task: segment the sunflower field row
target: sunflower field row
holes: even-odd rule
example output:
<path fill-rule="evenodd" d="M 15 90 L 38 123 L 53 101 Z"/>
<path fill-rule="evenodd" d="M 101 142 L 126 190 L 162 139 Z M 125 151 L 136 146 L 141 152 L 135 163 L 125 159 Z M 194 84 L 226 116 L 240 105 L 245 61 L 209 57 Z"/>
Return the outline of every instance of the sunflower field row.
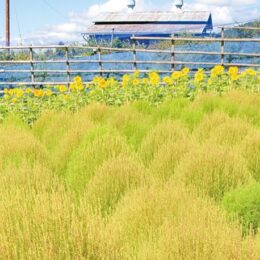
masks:
<path fill-rule="evenodd" d="M 131 75 L 124 75 L 121 80 L 116 80 L 112 77 L 108 78 L 100 77 L 95 77 L 91 83 L 87 84 L 83 82 L 81 77 L 76 76 L 73 81 L 69 86 L 61 85 L 53 87 L 47 86 L 41 89 L 35 88 L 26 88 L 22 86 L 12 89 L 4 88 L 4 94 L 0 101 L 0 114 L 2 118 L 9 112 L 19 113 L 24 120 L 28 122 L 33 122 L 41 111 L 51 109 L 77 111 L 82 107 L 88 104 L 97 102 L 109 105 L 121 105 L 135 101 L 142 100 L 156 105 L 166 100 L 178 97 L 183 97 L 192 100 L 202 93 L 209 92 L 215 93 L 221 95 L 231 90 L 243 90 L 251 92 L 260 92 L 260 72 L 250 68 L 240 72 L 237 67 L 231 67 L 226 71 L 223 66 L 217 65 L 209 73 L 207 73 L 201 68 L 193 75 L 188 68 L 184 68 L 180 71 L 175 71 L 169 76 L 162 77 L 156 72 L 152 72 L 143 77 L 140 76 L 140 72 L 138 71 Z"/>

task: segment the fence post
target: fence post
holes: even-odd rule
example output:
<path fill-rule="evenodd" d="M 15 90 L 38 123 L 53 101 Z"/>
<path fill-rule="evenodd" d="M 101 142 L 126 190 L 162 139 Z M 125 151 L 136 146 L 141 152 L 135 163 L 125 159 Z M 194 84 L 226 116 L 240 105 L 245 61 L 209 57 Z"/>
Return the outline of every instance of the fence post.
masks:
<path fill-rule="evenodd" d="M 68 88 L 71 80 L 70 75 L 70 70 L 69 55 L 69 50 L 67 46 L 65 48 L 66 64 L 67 76 L 67 84 Z"/>
<path fill-rule="evenodd" d="M 136 42 L 135 35 L 132 35 L 133 39 L 132 37 L 132 42 L 133 56 L 133 70 L 135 70 L 136 72 L 137 68 L 137 64 L 136 60 L 137 62 L 136 51 Z"/>
<path fill-rule="evenodd" d="M 30 54 L 30 64 L 31 68 L 30 66 L 31 72 L 31 79 L 32 87 L 35 87 L 35 83 L 34 85 L 35 81 L 34 69 L 34 65 L 33 58 L 34 60 L 33 53 L 33 48 L 31 47 L 29 48 Z"/>
<path fill-rule="evenodd" d="M 171 44 L 171 70 L 174 71 L 175 69 L 175 43 L 174 34 L 170 36 L 172 37 Z"/>
<path fill-rule="evenodd" d="M 97 50 L 98 52 L 98 57 L 99 71 L 100 76 L 104 75 L 103 74 L 102 69 L 103 71 L 102 67 L 102 63 L 101 50 L 100 46 L 99 45 Z"/>
<path fill-rule="evenodd" d="M 222 67 L 224 64 L 224 42 L 225 44 L 224 35 L 224 27 L 222 27 L 221 30 L 221 63 Z"/>

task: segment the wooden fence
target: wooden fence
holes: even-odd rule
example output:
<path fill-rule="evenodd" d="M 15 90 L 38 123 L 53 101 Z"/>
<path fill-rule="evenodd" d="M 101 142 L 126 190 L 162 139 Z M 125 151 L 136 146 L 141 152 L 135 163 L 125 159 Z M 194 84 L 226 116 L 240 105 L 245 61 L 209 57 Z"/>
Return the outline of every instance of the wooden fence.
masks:
<path fill-rule="evenodd" d="M 159 70 L 158 73 L 170 73 L 175 70 L 177 65 L 187 66 L 196 65 L 201 67 L 208 66 L 213 66 L 220 64 L 226 67 L 231 66 L 260 68 L 260 63 L 255 64 L 247 63 L 239 63 L 225 62 L 225 57 L 232 55 L 240 57 L 260 58 L 260 53 L 244 52 L 226 52 L 225 47 L 226 43 L 240 43 L 251 42 L 260 43 L 260 38 L 228 38 L 224 36 L 224 32 L 225 28 L 221 28 L 221 37 L 211 38 L 189 37 L 137 37 L 133 36 L 131 39 L 131 48 L 119 48 L 95 46 L 94 47 L 86 46 L 67 46 L 63 45 L 35 46 L 22 46 L 0 47 L 0 52 L 23 51 L 27 51 L 30 57 L 25 60 L 21 59 L 9 60 L 0 60 L 0 85 L 17 85 L 21 84 L 34 86 L 39 85 L 48 85 L 69 84 L 72 80 L 72 74 L 82 73 L 85 74 L 94 74 L 102 76 L 106 73 L 131 73 L 138 70 L 142 73 L 147 73 L 151 71 L 147 69 L 138 69 L 140 64 L 162 65 L 166 64 L 169 65 L 170 70 Z M 198 43 L 219 43 L 220 50 L 212 52 L 202 51 L 176 50 L 176 46 L 181 42 Z M 210 55 L 219 56 L 221 62 L 199 62 L 176 60 L 176 54 L 191 55 Z M 57 59 L 40 60 L 34 57 L 36 52 L 43 49 L 62 50 L 65 55 L 62 59 Z M 96 53 L 97 59 L 94 60 L 84 59 L 79 60 L 71 59 L 69 54 L 72 49 L 77 50 L 77 49 L 86 50 Z M 170 48 L 164 49 L 156 49 L 142 48 L 137 43 L 140 41 L 166 41 L 170 42 Z M 169 60 L 137 60 L 137 54 L 141 52 L 146 53 L 162 53 L 171 55 Z M 66 76 L 66 81 L 51 81 L 47 82 L 43 81 L 37 81 L 35 76 L 37 73 L 56 74 L 61 74 Z M 28 73 L 30 76 L 30 80 L 25 82 L 20 82 L 8 80 L 1 80 L 1 73 L 11 73 L 14 77 L 18 73 Z M 112 60 L 103 59 L 103 55 L 108 53 L 123 52 L 132 53 L 132 60 Z M 93 70 L 89 69 L 80 70 L 71 68 L 73 64 L 81 64 L 79 63 L 88 64 L 93 63 L 98 65 L 98 69 Z M 64 64 L 67 69 L 37 69 L 36 64 Z M 131 69 L 103 69 L 105 64 L 131 64 Z M 5 65 L 18 65 L 20 64 L 29 65 L 31 69 L 5 69 Z M 256 28 L 245 28 L 250 30 Z"/>

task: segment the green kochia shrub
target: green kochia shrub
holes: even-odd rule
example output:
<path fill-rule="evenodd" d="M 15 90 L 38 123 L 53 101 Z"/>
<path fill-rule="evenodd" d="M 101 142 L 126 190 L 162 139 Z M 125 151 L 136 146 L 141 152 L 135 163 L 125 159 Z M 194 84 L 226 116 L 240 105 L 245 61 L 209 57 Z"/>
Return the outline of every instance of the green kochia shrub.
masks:
<path fill-rule="evenodd" d="M 88 105 L 79 111 L 82 116 L 83 117 L 96 123 L 103 123 L 105 122 L 107 117 L 112 111 L 111 107 L 107 106 L 103 104 L 95 103 Z M 83 119 L 82 117 L 81 119 Z"/>
<path fill-rule="evenodd" d="M 11 113 L 3 120 L 2 125 L 7 126 L 12 126 L 18 129 L 20 128 L 24 130 L 29 130 L 30 128 L 30 126 L 26 123 L 18 116 L 12 113 Z"/>
<path fill-rule="evenodd" d="M 217 111 L 211 114 L 207 114 L 202 120 L 198 126 L 193 133 L 196 139 L 201 143 L 207 141 L 229 146 L 240 145 L 241 143 L 247 135 L 251 135 L 255 130 L 254 126 L 245 120 L 238 118 L 231 118 L 226 114 L 222 112 Z"/>
<path fill-rule="evenodd" d="M 109 125 L 110 125 L 118 130 L 122 135 L 126 137 L 128 143 L 129 143 L 136 151 L 139 146 L 143 138 L 148 131 L 151 127 L 151 120 L 149 116 L 148 115 L 144 115 L 136 110 L 133 106 L 127 105 L 117 108 L 116 112 L 112 113 L 108 120 Z"/>
<path fill-rule="evenodd" d="M 57 113 L 56 111 L 49 111 L 44 113 L 43 113 L 35 123 L 33 126 L 33 131 L 35 135 L 46 147 L 50 151 L 55 148 L 55 147 L 60 141 L 63 137 L 63 136 L 67 131 L 71 124 L 71 119 L 73 115 L 71 112 L 61 112 Z"/>
<path fill-rule="evenodd" d="M 228 224 L 225 214 L 209 200 L 206 198 L 198 198 L 193 191 L 188 191 L 181 185 L 171 182 L 164 185 L 153 185 L 149 187 L 143 187 L 129 193 L 119 202 L 115 211 L 108 221 L 108 224 L 105 230 L 106 236 L 107 249 L 101 248 L 96 250 L 97 254 L 106 255 L 108 259 L 114 257 L 113 259 L 204 259 L 231 259 L 235 256 L 239 259 L 247 258 L 254 255 L 248 248 L 248 243 L 244 248 L 239 227 L 234 225 Z"/>
<path fill-rule="evenodd" d="M 237 215 L 243 227 L 244 232 L 248 232 L 252 228 L 255 233 L 260 226 L 260 183 L 254 183 L 249 185 L 240 187 L 234 190 L 227 193 L 223 198 L 222 204 L 225 209 L 231 214 Z"/>
<path fill-rule="evenodd" d="M 148 165 L 151 161 L 161 145 L 170 141 L 172 142 L 181 140 L 185 139 L 188 135 L 188 131 L 182 124 L 177 121 L 173 121 L 167 120 L 168 121 L 163 121 L 159 123 L 147 133 L 141 144 L 139 151 L 139 153 L 144 162 L 144 163 Z"/>
<path fill-rule="evenodd" d="M 65 178 L 69 187 L 70 187 L 77 192 L 83 191 L 86 185 L 91 178 L 94 174 L 96 169 L 101 165 L 107 160 L 111 158 L 115 158 L 121 154 L 130 154 L 130 152 L 125 139 L 122 137 L 115 131 L 106 127 L 96 127 L 91 130 L 85 137 L 79 146 L 74 150 L 68 163 L 67 169 L 65 173 Z"/>
<path fill-rule="evenodd" d="M 260 233 L 259 231 L 255 239 L 255 248 L 254 248 L 257 253 L 258 257 L 260 254 Z"/>
<path fill-rule="evenodd" d="M 260 182 L 260 131 L 258 130 L 259 131 L 250 132 L 250 133 L 243 141 L 240 147 L 243 155 L 246 159 L 248 164 L 248 167 L 251 172 L 251 173 L 255 179 L 259 182 Z"/>
<path fill-rule="evenodd" d="M 211 131 L 209 139 L 213 142 L 223 145 L 233 146 L 234 145 L 239 145 L 248 134 L 254 130 L 253 126 L 248 123 L 247 122 L 240 119 L 232 118 L 226 122 L 219 125 Z"/>
<path fill-rule="evenodd" d="M 226 102 L 226 96 L 217 96 L 210 92 L 205 95 L 203 95 L 199 98 L 195 100 L 194 109 L 200 109 L 207 113 L 208 114 L 217 112 L 217 111 L 225 113 L 231 117 L 236 116 L 238 112 L 241 105 L 241 104 L 232 101 Z"/>
<path fill-rule="evenodd" d="M 101 221 L 98 215 L 92 214 L 90 210 L 82 204 L 75 203 L 71 194 L 60 182 L 59 178 L 52 173 L 49 169 L 37 164 L 32 167 L 24 162 L 19 169 L 10 167 L 0 171 L 0 221 L 1 259 L 89 259 L 89 252 L 93 250 L 88 242 L 89 234 L 97 234 L 101 228 L 100 227 Z"/>
<path fill-rule="evenodd" d="M 247 119 L 247 121 L 250 121 L 253 125 L 260 126 L 260 97 L 258 94 L 254 93 L 247 93 L 245 96 L 245 93 L 241 91 L 232 91 L 226 95 L 222 103 L 221 108 L 221 109 L 226 111 L 229 115 L 236 114 L 239 118 L 243 119 Z M 233 107 L 233 109 L 232 110 L 229 108 Z"/>
<path fill-rule="evenodd" d="M 250 173 L 247 169 L 246 160 L 235 150 L 227 147 L 223 147 L 209 143 L 190 150 L 191 151 L 184 156 L 175 170 L 175 175 L 176 179 L 188 185 L 193 185 L 197 188 L 199 192 L 205 193 L 219 201 L 223 197 L 224 193 L 242 184 L 247 183 L 252 179 Z"/>
<path fill-rule="evenodd" d="M 221 124 L 222 124 L 230 120 L 230 117 L 226 114 L 222 112 L 217 111 L 210 114 L 206 114 L 203 118 L 202 120 L 196 128 L 194 129 L 193 134 L 197 141 L 201 142 L 201 143 L 206 141 L 209 138 L 212 131 Z"/>
<path fill-rule="evenodd" d="M 200 109 L 197 109 L 191 105 L 183 109 L 182 113 L 180 117 L 180 120 L 192 131 L 199 124 L 203 117 L 205 113 L 205 112 Z"/>
<path fill-rule="evenodd" d="M 198 145 L 195 141 L 188 137 L 185 139 L 174 141 L 170 140 L 164 144 L 160 147 L 159 148 L 157 153 L 155 153 L 154 158 L 151 163 L 149 170 L 152 174 L 154 176 L 163 181 L 165 181 L 170 177 L 174 175 L 175 169 L 181 159 L 189 150 L 194 149 L 194 146 Z"/>
<path fill-rule="evenodd" d="M 88 132 L 93 126 L 93 122 L 86 116 L 86 111 L 82 111 L 73 114 L 69 112 L 67 113 L 62 113 L 58 114 L 53 112 L 47 112 L 40 117 L 33 127 L 33 130 L 35 134 L 42 142 L 48 150 L 49 155 L 56 172 L 60 175 L 63 175 L 72 152 L 77 146 L 81 140 Z"/>
<path fill-rule="evenodd" d="M 153 115 L 155 111 L 156 107 L 152 105 L 147 101 L 141 100 L 137 100 L 139 101 L 134 101 L 131 105 L 135 110 L 145 115 Z"/>
<path fill-rule="evenodd" d="M 163 102 L 160 106 L 156 107 L 153 112 L 152 115 L 153 121 L 158 122 L 162 121 L 163 120 L 178 120 L 181 116 L 183 111 L 190 103 L 190 101 L 184 98 L 177 98 L 179 99 L 174 99 Z"/>
<path fill-rule="evenodd" d="M 117 158 L 110 159 L 104 162 L 104 163 L 95 173 L 95 174 L 86 187 L 86 193 L 83 195 L 88 202 L 95 208 L 101 208 L 102 213 L 109 213 L 115 208 L 116 204 L 124 194 L 128 191 L 136 188 L 143 185 L 148 182 L 151 178 L 148 179 L 145 169 L 140 162 L 128 156 L 122 155 Z"/>
<path fill-rule="evenodd" d="M 48 154 L 45 148 L 34 136 L 30 131 L 24 128 L 14 126 L 14 125 L 9 124 L 7 125 L 1 125 L 0 128 L 0 169 L 8 166 L 9 165 L 19 167 L 20 163 L 26 162 L 32 165 L 36 162 L 40 162 L 43 166 L 49 164 Z"/>
<path fill-rule="evenodd" d="M 75 127 L 75 124 L 80 125 L 85 125 L 91 121 L 96 122 L 100 122 L 104 123 L 105 117 L 109 110 L 107 106 L 96 104 L 92 104 L 82 109 L 76 113 L 73 113 L 69 111 L 65 112 L 49 111 L 44 112 L 33 125 L 33 131 L 37 138 L 39 138 L 42 143 L 50 150 L 55 149 L 56 145 L 60 143 L 61 139 L 63 138 L 65 134 Z"/>
<path fill-rule="evenodd" d="M 83 113 L 77 113 L 71 117 L 71 124 L 67 129 L 66 131 L 57 143 L 55 147 L 50 151 L 51 158 L 55 167 L 56 173 L 60 175 L 64 175 L 68 163 L 73 152 L 79 145 L 84 138 L 88 133 L 94 126 L 93 122 L 91 121 L 87 118 L 85 118 Z"/>
<path fill-rule="evenodd" d="M 195 110 L 200 109 L 204 112 L 208 114 L 214 113 L 217 110 L 223 105 L 223 97 L 217 96 L 211 93 L 207 93 L 199 98 L 194 100 L 194 104 L 193 106 Z"/>

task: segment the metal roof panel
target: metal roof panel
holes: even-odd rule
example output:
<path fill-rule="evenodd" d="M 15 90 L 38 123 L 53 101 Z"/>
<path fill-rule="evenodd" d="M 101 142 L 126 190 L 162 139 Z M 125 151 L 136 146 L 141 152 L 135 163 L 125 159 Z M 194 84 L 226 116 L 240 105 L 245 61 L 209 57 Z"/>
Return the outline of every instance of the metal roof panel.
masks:
<path fill-rule="evenodd" d="M 87 33 L 90 34 L 113 34 L 111 33 L 118 34 L 144 34 L 148 33 L 169 34 L 173 34 L 179 32 L 201 32 L 205 29 L 205 25 L 197 24 L 184 25 L 180 24 L 103 24 L 101 25 L 92 25 L 92 26 L 88 28 Z"/>
<path fill-rule="evenodd" d="M 117 12 L 103 13 L 99 16 L 97 18 L 94 22 L 95 23 L 104 23 L 109 22 L 107 23 L 116 22 L 162 22 L 160 21 L 166 22 L 197 21 L 203 21 L 207 22 L 210 16 L 210 12 L 202 11 L 190 11 L 168 12 L 160 12 L 156 11 L 158 12 L 135 12 L 131 13 Z"/>

